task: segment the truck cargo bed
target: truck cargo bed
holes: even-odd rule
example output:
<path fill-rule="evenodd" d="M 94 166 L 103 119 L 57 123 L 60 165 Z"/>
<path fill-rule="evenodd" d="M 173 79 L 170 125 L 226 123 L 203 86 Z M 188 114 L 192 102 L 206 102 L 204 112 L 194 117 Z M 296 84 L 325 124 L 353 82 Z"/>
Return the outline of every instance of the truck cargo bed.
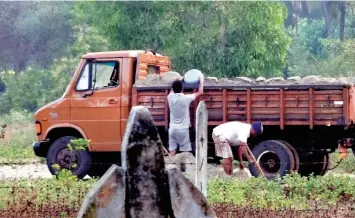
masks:
<path fill-rule="evenodd" d="M 203 95 L 191 105 L 191 119 L 194 120 L 194 112 L 200 100 L 205 101 L 209 115 L 209 125 L 217 125 L 229 121 L 241 121 L 248 122 L 261 121 L 266 125 L 279 125 L 281 129 L 289 125 L 308 125 L 311 129 L 317 125 L 323 125 L 327 126 L 336 125 L 349 125 L 353 120 L 353 107 L 354 107 L 352 95 L 354 87 L 350 85 L 272 85 L 262 86 L 258 85 L 242 86 L 233 85 L 229 86 L 205 86 Z M 150 110 L 155 121 L 156 125 L 168 127 L 168 118 L 169 111 L 167 101 L 167 96 L 170 91 L 170 87 L 166 86 L 151 86 L 149 87 L 135 87 L 133 91 L 133 105 L 141 105 L 145 106 Z M 197 90 L 185 90 L 185 93 L 190 93 Z"/>

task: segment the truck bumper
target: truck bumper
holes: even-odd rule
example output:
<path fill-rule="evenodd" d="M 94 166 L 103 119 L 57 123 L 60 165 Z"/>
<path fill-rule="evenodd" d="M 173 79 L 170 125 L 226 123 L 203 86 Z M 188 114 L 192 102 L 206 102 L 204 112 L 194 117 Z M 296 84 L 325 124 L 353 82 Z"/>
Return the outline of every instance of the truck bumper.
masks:
<path fill-rule="evenodd" d="M 41 142 L 34 142 L 33 145 L 33 149 L 36 156 L 41 157 L 46 157 L 47 151 L 48 151 L 48 147 L 45 142 L 39 141 Z"/>

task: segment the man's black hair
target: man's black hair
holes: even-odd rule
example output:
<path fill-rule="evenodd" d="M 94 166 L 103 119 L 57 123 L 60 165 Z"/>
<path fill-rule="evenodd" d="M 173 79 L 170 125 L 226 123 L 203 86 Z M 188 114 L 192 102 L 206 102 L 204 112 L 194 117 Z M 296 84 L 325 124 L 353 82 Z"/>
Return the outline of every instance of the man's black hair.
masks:
<path fill-rule="evenodd" d="M 173 88 L 174 93 L 181 93 L 183 89 L 183 82 L 181 80 L 178 80 L 174 81 L 172 85 L 172 90 Z"/>

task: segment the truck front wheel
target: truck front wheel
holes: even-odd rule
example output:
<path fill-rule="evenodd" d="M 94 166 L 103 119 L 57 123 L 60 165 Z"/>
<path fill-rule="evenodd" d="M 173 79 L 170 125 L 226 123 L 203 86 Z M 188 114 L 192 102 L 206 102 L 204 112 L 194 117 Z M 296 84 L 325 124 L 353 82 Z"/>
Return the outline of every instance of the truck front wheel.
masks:
<path fill-rule="evenodd" d="M 61 169 L 67 169 L 71 170 L 73 174 L 77 176 L 80 179 L 86 176 L 89 171 L 91 167 L 92 161 L 90 154 L 87 150 L 75 150 L 71 151 L 68 146 L 71 142 L 69 141 L 76 138 L 72 136 L 65 136 L 56 140 L 50 147 L 47 154 L 47 165 L 50 172 L 54 175 L 59 171 L 58 167 Z"/>

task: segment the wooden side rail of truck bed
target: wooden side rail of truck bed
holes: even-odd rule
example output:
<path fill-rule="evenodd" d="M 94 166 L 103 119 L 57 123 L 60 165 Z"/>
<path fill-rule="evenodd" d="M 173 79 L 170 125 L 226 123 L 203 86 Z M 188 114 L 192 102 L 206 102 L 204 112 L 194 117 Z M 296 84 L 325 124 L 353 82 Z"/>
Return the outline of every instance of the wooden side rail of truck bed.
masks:
<path fill-rule="evenodd" d="M 335 125 L 348 126 L 354 121 L 354 86 L 332 85 L 296 85 L 262 86 L 235 86 L 205 87 L 204 94 L 196 101 L 191 106 L 191 119 L 194 120 L 194 112 L 200 100 L 205 101 L 207 106 L 209 115 L 208 119 L 211 126 L 215 126 L 228 121 L 242 121 L 250 123 L 256 121 L 262 121 L 264 125 L 276 125 L 283 129 L 287 126 L 307 125 L 311 129 L 317 125 L 331 126 Z M 168 123 L 169 111 L 167 101 L 167 97 L 170 91 L 170 87 L 133 87 L 132 105 L 142 105 L 147 107 L 151 112 L 156 125 L 168 127 Z M 194 90 L 186 90 L 187 94 Z"/>

